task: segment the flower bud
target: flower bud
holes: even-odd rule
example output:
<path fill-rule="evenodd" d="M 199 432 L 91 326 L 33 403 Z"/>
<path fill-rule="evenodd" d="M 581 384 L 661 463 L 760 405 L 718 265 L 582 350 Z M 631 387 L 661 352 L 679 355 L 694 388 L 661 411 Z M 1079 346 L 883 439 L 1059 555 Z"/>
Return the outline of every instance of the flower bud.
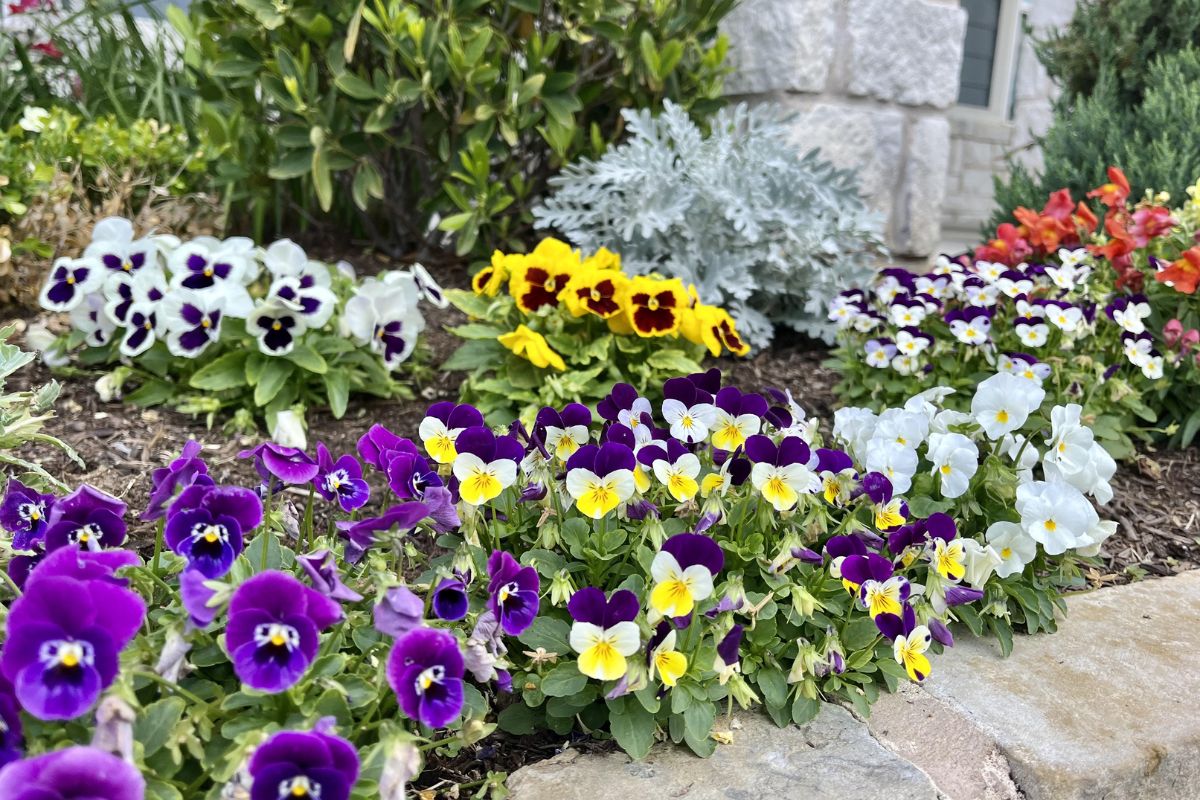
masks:
<path fill-rule="evenodd" d="M 557 572 L 551 580 L 550 595 L 552 604 L 556 606 L 563 606 L 568 603 L 575 590 L 573 583 L 567 570 L 563 569 Z"/>
<path fill-rule="evenodd" d="M 816 674 L 819 665 L 821 660 L 816 647 L 801 637 L 798 641 L 798 652 L 790 671 L 787 680 L 789 684 L 800 682 L 807 676 Z"/>

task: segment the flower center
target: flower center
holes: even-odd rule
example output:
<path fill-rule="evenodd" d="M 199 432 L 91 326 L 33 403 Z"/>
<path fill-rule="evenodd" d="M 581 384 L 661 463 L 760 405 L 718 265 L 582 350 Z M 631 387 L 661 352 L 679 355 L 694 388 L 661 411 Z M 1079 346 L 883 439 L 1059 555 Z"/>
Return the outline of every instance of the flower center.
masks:
<path fill-rule="evenodd" d="M 280 623 L 261 623 L 255 627 L 254 636 L 255 643 L 259 648 L 269 646 L 278 650 L 285 649 L 290 652 L 297 648 L 300 643 L 299 632 L 291 626 Z"/>
<path fill-rule="evenodd" d="M 197 523 L 193 528 L 192 537 L 194 541 L 202 541 L 209 544 L 220 542 L 228 542 L 229 538 L 228 531 L 224 525 L 207 523 Z"/>
<path fill-rule="evenodd" d="M 22 520 L 29 522 L 39 522 L 44 512 L 44 505 L 41 503 L 23 503 L 18 508 L 18 514 Z"/>
<path fill-rule="evenodd" d="M 91 643 L 85 641 L 63 640 L 52 640 L 43 643 L 39 649 L 38 658 L 43 665 L 49 668 L 61 667 L 70 670 L 74 670 L 82 665 L 89 667 L 94 665 L 94 650 Z"/>
<path fill-rule="evenodd" d="M 1056 522 L 1053 518 L 1046 520 L 1044 526 L 1047 531 L 1054 532 L 1058 527 Z"/>
<path fill-rule="evenodd" d="M 321 785 L 304 775 L 292 777 L 279 783 L 278 800 L 286 800 L 286 798 L 311 798 L 317 800 L 321 797 Z"/>
<path fill-rule="evenodd" d="M 414 688 L 418 695 L 422 695 L 434 685 L 438 685 L 442 684 L 445 678 L 445 668 L 441 665 L 434 665 L 424 670 L 418 675 L 414 681 Z"/>
<path fill-rule="evenodd" d="M 652 311 L 656 311 L 659 307 L 659 302 L 657 298 L 652 297 L 648 300 L 647 304 L 647 308 Z"/>
<path fill-rule="evenodd" d="M 1011 558 L 1013 550 L 1009 547 L 1004 547 L 1001 551 L 1001 558 L 1006 559 Z"/>
<path fill-rule="evenodd" d="M 327 474 L 325 478 L 325 486 L 328 491 L 337 492 L 344 486 L 348 485 L 350 481 L 348 473 L 343 469 L 336 469 Z"/>
<path fill-rule="evenodd" d="M 88 523 L 75 529 L 69 537 L 70 543 L 79 544 L 88 544 L 92 538 L 100 539 L 103 535 L 103 531 L 94 523 Z"/>
<path fill-rule="evenodd" d="M 995 416 L 995 420 L 999 423 L 1004 424 L 1008 423 L 1009 419 L 1009 414 L 1006 409 L 1002 409 L 997 412 Z"/>
<path fill-rule="evenodd" d="M 516 582 L 509 582 L 501 587 L 498 593 L 498 602 L 502 605 L 506 603 L 508 599 L 517 593 L 521 589 Z"/>
<path fill-rule="evenodd" d="M 272 323 L 271 328 L 274 331 L 278 331 L 282 329 L 282 325 L 280 321 L 277 320 Z M 382 336 L 382 332 L 380 335 Z"/>

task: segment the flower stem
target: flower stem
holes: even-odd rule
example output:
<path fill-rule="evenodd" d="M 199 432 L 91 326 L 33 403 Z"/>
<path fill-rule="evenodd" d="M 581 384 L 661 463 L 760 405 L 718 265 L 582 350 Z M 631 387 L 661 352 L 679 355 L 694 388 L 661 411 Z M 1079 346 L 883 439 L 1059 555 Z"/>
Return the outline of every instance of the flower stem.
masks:
<path fill-rule="evenodd" d="M 315 487 L 310 483 L 303 524 L 300 530 L 298 548 L 300 553 L 304 553 L 307 550 L 305 545 L 307 541 L 307 547 L 311 547 L 315 540 L 314 523 L 314 501 Z"/>
<path fill-rule="evenodd" d="M 156 578 L 160 577 L 161 568 L 160 563 L 160 558 L 164 543 L 165 517 L 160 517 L 156 523 L 156 529 L 152 565 L 152 572 Z"/>
<path fill-rule="evenodd" d="M 133 676 L 144 678 L 156 683 L 168 690 L 177 694 L 190 702 L 206 707 L 208 703 L 198 696 L 151 670 L 138 669 L 132 671 Z"/>
<path fill-rule="evenodd" d="M 15 582 L 7 572 L 6 570 L 0 570 L 0 576 L 13 592 L 16 597 L 20 597 L 23 593 L 21 589 L 17 586 Z"/>

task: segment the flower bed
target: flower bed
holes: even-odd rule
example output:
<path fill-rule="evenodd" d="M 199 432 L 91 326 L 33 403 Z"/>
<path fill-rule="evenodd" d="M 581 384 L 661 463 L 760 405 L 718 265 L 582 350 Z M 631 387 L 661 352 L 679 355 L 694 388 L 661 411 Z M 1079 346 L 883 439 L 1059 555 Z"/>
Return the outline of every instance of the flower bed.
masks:
<path fill-rule="evenodd" d="M 136 387 L 125 399 L 142 406 L 169 403 L 186 412 L 210 415 L 229 410 L 245 415 L 264 414 L 272 428 L 281 411 L 327 405 L 338 418 L 345 413 L 350 395 L 360 391 L 388 398 L 404 391 L 390 375 L 412 356 L 425 323 L 417 305 L 422 300 L 444 307 L 446 302 L 439 287 L 420 265 L 359 280 L 345 262 L 334 267 L 308 259 L 302 248 L 287 239 L 261 249 L 242 236 L 223 240 L 203 236 L 184 242 L 173 236 L 147 235 L 138 238 L 129 220 L 111 217 L 97 224 L 92 241 L 80 258 L 58 258 L 41 291 L 42 308 L 69 313 L 73 331 L 50 347 L 51 363 L 62 365 L 79 347 L 78 362 L 88 366 L 120 365 L 100 384 L 106 393 L 120 393 L 127 383 Z"/>
<path fill-rule="evenodd" d="M 399 797 L 427 751 L 455 752 L 496 730 L 605 731 L 635 757 L 665 737 L 705 755 L 717 745 L 711 729 L 721 707 L 761 703 L 779 724 L 810 719 L 824 696 L 865 710 L 881 688 L 927 677 L 956 617 L 1012 646 L 1010 622 L 1052 629 L 1058 588 L 1077 580 L 1075 551 L 1095 549 L 1115 525 L 1102 522 L 1083 492 L 1105 500 L 1107 462 L 1073 406 L 1039 415 L 1040 398 L 999 375 L 980 386 L 970 415 L 940 409 L 943 392 L 925 394 L 878 416 L 859 408 L 839 411 L 831 443 L 785 393 L 767 398 L 722 385 L 716 371 L 667 381 L 659 407 L 621 383 L 592 410 L 579 405 L 541 409 L 533 425 L 497 435 L 471 405 L 435 404 L 419 427 L 420 444 L 375 425 L 359 441 L 358 458 L 264 444 L 248 452 L 264 481 L 258 490 L 214 484 L 195 442 L 153 476 L 154 494 L 142 516 L 159 524 L 160 546 L 147 565 L 126 549 L 125 504 L 87 486 L 59 498 L 10 482 L 0 518 L 15 540 L 7 574 L 23 593 L 12 605 L 0 668 L 4 760 L 26 758 L 0 772 L 0 785 L 63 791 L 98 766 L 132 798 L 144 781 L 149 796 L 219 797 L 222 791 L 305 791 L 315 797 Z M 286 486 L 309 499 L 299 518 L 288 514 L 277 490 Z M 316 503 L 329 503 L 330 528 L 317 525 Z M 436 555 L 414 545 L 426 534 L 436 537 Z M 93 749 L 116 749 L 125 759 L 108 761 Z"/>
<path fill-rule="evenodd" d="M 1130 205 L 1125 177 L 1114 168 L 1111 182 L 1088 194 L 1107 209 L 1102 225 L 1088 205 L 1073 201 L 1065 189 L 1054 194 L 1040 213 L 1022 208 L 1013 212 L 1019 224 L 1004 223 L 994 238 L 976 250 L 974 259 L 940 257 L 930 275 L 894 268 L 881 271 L 871 287 L 846 291 L 830 305 L 830 316 L 841 328 L 834 364 L 845 377 L 838 390 L 845 401 L 885 407 L 927 387 L 948 386 L 963 390 L 996 373 L 1019 375 L 1044 390 L 1047 404 L 1079 403 L 1101 442 L 1118 459 L 1133 455 L 1133 437 L 1165 432 L 1186 446 L 1200 428 L 1200 414 L 1184 400 L 1200 382 L 1197 311 L 1188 297 L 1195 288 L 1193 261 L 1200 264 L 1200 248 L 1191 247 L 1199 218 L 1191 205 L 1173 212 L 1152 196 Z"/>

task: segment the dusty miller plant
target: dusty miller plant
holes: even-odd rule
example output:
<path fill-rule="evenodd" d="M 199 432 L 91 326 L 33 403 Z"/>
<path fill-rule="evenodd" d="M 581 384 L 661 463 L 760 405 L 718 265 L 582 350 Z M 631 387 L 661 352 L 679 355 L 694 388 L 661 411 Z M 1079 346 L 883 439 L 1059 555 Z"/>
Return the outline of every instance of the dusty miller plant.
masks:
<path fill-rule="evenodd" d="M 830 299 L 838 292 L 872 275 L 874 261 L 883 253 L 879 217 L 866 209 L 853 171 L 837 169 L 813 150 L 801 156 L 788 138 L 787 119 L 776 106 L 738 107 L 721 111 L 710 119 L 711 132 L 707 137 L 682 108 L 668 102 L 660 116 L 633 110 L 622 111 L 631 136 L 597 160 L 580 160 L 549 181 L 555 192 L 533 211 L 537 227 L 553 229 L 587 251 L 604 245 L 621 254 L 624 267 L 631 273 L 658 272 L 694 284 L 702 296 L 727 307 L 750 342 L 760 348 L 769 344 L 776 324 L 832 341 L 833 329 L 824 312 Z"/>

